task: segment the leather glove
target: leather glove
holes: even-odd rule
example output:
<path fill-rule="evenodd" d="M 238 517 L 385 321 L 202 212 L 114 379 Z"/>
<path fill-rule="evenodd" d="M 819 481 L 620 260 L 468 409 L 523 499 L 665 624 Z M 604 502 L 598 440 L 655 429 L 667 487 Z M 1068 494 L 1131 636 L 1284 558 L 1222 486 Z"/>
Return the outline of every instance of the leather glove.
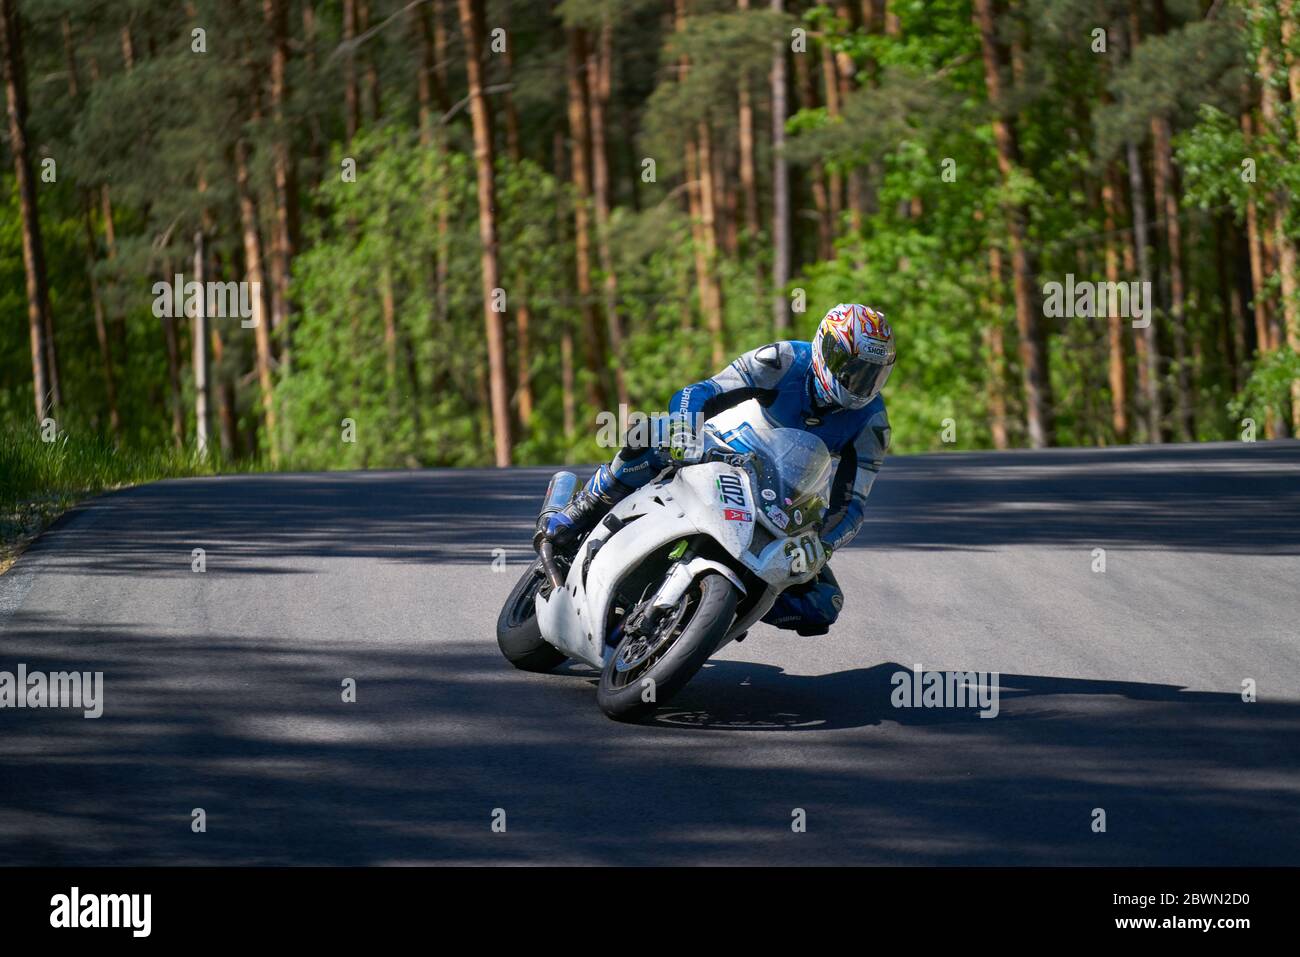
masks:
<path fill-rule="evenodd" d="M 675 416 L 669 422 L 669 454 L 673 460 L 683 465 L 690 465 L 699 464 L 703 457 L 703 441 L 689 426 L 683 419 Z"/>

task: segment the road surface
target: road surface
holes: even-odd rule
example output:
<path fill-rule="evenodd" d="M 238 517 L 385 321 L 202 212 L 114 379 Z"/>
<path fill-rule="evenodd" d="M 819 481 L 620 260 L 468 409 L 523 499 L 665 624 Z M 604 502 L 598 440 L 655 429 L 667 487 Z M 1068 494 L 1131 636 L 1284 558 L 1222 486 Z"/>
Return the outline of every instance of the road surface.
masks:
<path fill-rule="evenodd" d="M 241 476 L 161 482 L 101 497 L 66 517 L 0 578 L 0 669 L 103 671 L 104 716 L 91 720 L 72 710 L 0 709 L 0 864 L 417 864 L 424 863 L 823 864 L 1300 864 L 1300 442 L 896 457 L 885 465 L 860 538 L 833 560 L 848 601 L 831 636 L 804 639 L 763 626 L 724 650 L 652 724 L 626 727 L 601 716 L 586 666 L 546 676 L 517 673 L 498 655 L 493 629 L 500 605 L 527 560 L 527 536 L 549 469 L 453 470 Z M 891 707 L 892 675 L 915 668 L 999 673 L 1000 713 Z M 192 571 L 193 548 L 206 550 L 206 572 Z M 344 679 L 356 680 L 356 703 L 341 700 Z M 1243 682 L 1255 682 L 1258 701 L 1243 702 Z M 203 808 L 207 831 L 193 830 L 194 809 Z M 493 832 L 494 809 L 504 810 L 505 833 Z"/>

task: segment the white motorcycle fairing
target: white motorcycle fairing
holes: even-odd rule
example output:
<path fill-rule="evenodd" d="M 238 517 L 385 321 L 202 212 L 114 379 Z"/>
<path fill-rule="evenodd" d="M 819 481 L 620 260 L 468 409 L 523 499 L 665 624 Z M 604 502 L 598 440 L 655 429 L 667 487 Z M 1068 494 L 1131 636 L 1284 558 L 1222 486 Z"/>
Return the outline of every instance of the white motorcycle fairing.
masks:
<path fill-rule="evenodd" d="M 612 648 L 605 641 L 611 603 L 620 580 L 653 552 L 690 536 L 707 535 L 769 585 L 763 595 L 730 629 L 722 644 L 743 633 L 766 613 L 781 591 L 816 575 L 821 563 L 793 572 L 790 558 L 793 539 L 776 530 L 756 506 L 753 484 L 746 470 L 721 462 L 708 462 L 682 468 L 670 480 L 651 482 L 616 505 L 609 513 L 621 524 L 615 532 L 603 519 L 581 545 L 566 576 L 565 587 L 537 599 L 538 622 L 542 636 L 566 654 L 601 669 Z M 724 575 L 743 595 L 747 588 L 734 570 L 723 563 L 697 556 L 673 571 L 662 585 L 656 600 L 673 604 L 696 577 L 708 570 Z M 751 549 L 756 527 L 761 527 L 767 543 L 756 556 Z"/>

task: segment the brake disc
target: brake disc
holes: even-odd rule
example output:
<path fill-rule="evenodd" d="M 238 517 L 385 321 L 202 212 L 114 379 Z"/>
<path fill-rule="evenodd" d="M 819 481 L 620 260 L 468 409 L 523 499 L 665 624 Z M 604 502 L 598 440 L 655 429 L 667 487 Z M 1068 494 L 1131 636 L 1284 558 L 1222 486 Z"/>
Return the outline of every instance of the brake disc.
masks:
<path fill-rule="evenodd" d="M 637 635 L 630 638 L 615 658 L 614 665 L 616 671 L 622 673 L 630 671 L 638 667 L 650 658 L 670 640 L 684 617 L 690 598 L 689 593 L 674 607 L 671 613 L 660 618 L 651 635 Z"/>

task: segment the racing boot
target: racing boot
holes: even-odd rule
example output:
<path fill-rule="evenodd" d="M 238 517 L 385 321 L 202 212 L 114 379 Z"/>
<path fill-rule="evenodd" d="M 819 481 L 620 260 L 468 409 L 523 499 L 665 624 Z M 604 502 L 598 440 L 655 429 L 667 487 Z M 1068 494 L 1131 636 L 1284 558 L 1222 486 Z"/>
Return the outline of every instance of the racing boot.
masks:
<path fill-rule="evenodd" d="M 608 465 L 601 465 L 585 485 L 563 509 L 548 516 L 544 524 L 535 529 L 534 548 L 539 550 L 543 540 L 549 540 L 559 552 L 566 551 L 588 534 L 613 506 L 635 490 L 614 476 Z"/>

